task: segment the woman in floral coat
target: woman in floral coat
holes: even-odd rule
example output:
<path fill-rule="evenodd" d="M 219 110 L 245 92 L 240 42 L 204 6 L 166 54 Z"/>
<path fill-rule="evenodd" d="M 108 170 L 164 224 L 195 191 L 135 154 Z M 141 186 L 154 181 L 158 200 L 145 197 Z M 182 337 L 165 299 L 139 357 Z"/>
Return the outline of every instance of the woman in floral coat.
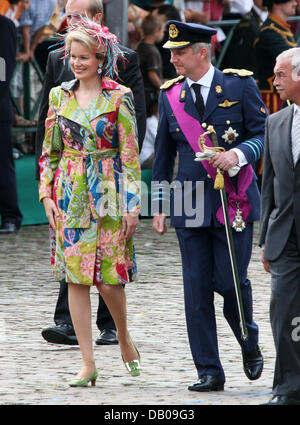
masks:
<path fill-rule="evenodd" d="M 51 90 L 49 98 L 49 110 L 45 125 L 46 131 L 40 163 L 40 199 L 43 203 L 50 225 L 51 259 L 54 276 L 59 281 L 65 279 L 69 287 L 69 304 L 72 320 L 83 358 L 83 367 L 70 386 L 86 386 L 90 382 L 94 384 L 98 374 L 94 361 L 91 324 L 90 287 L 95 284 L 111 313 L 116 325 L 124 364 L 132 376 L 140 375 L 139 354 L 128 333 L 126 319 L 126 300 L 124 284 L 134 280 L 136 275 L 135 253 L 132 238 L 138 224 L 140 193 L 140 167 L 135 116 L 131 91 L 108 77 L 116 74 L 116 60 L 120 52 L 116 37 L 105 28 L 83 17 L 72 25 L 65 38 L 65 52 L 70 56 L 70 65 L 76 79 Z"/>

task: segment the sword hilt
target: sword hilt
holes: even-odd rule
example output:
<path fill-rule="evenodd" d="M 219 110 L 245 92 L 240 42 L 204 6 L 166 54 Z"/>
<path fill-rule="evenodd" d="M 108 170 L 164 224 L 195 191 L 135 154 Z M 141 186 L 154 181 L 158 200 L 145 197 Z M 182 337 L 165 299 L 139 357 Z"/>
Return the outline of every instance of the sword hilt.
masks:
<path fill-rule="evenodd" d="M 206 149 L 219 153 L 225 151 L 225 149 L 224 148 L 219 146 L 217 136 L 215 131 L 213 125 L 209 125 L 207 128 L 207 131 L 200 135 L 198 142 L 200 149 L 203 153 Z M 217 190 L 222 190 L 224 187 L 224 179 L 222 171 L 218 167 L 216 177 L 214 183 L 214 189 Z M 214 146 L 212 147 L 208 147 L 205 143 L 205 136 L 207 135 L 210 134 Z"/>

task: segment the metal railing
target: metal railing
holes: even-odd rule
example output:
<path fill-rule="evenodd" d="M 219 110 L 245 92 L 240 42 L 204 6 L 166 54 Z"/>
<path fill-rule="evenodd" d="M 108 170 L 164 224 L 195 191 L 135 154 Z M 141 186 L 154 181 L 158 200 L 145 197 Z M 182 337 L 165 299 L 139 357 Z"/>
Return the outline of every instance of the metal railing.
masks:
<path fill-rule="evenodd" d="M 221 64 L 223 60 L 234 35 L 234 32 L 237 26 L 240 22 L 240 20 L 226 20 L 222 21 L 210 21 L 206 24 L 209 26 L 218 27 L 227 27 L 231 26 L 231 28 L 226 36 L 226 39 L 222 47 L 220 54 L 217 59 L 215 64 L 214 64 L 216 68 L 220 68 Z"/>
<path fill-rule="evenodd" d="M 300 16 L 293 16 L 291 17 L 290 17 L 286 20 L 289 22 L 299 22 L 300 20 Z M 300 42 L 300 30 L 299 33 L 296 39 L 297 46 L 299 46 Z"/>

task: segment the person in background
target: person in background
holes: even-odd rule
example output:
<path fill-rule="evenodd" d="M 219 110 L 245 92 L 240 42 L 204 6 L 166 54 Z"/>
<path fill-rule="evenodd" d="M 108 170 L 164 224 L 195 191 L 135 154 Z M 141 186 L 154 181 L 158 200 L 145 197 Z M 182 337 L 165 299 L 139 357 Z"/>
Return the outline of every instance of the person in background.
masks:
<path fill-rule="evenodd" d="M 152 107 L 152 111 L 150 111 L 148 118 L 147 116 L 147 121 L 146 132 L 144 140 L 142 149 L 140 153 L 140 157 L 141 165 L 142 169 L 152 169 L 153 164 L 155 139 L 157 134 L 158 120 L 158 104 L 153 102 Z"/>
<path fill-rule="evenodd" d="M 34 54 L 38 44 L 44 39 L 43 31 L 47 25 L 56 5 L 56 0 L 31 0 L 24 5 L 24 9 L 19 18 L 19 28 L 18 32 L 20 35 L 18 54 L 17 55 L 18 67 L 12 82 L 12 88 L 14 96 L 17 100 L 21 113 L 24 114 L 24 109 L 23 100 L 24 95 L 23 80 L 23 63 L 34 60 Z M 16 121 L 15 125 L 29 127 L 36 126 L 36 120 L 27 120 L 22 116 L 16 114 Z"/>
<path fill-rule="evenodd" d="M 211 20 L 211 21 L 215 21 L 222 20 L 222 15 L 228 11 L 230 6 L 231 0 L 185 0 L 185 7 L 184 14 L 187 22 L 193 22 L 201 24 L 204 24 Z"/>
<path fill-rule="evenodd" d="M 270 114 L 277 112 L 282 108 L 282 100 L 273 83 L 275 77 L 274 73 L 274 69 L 276 58 L 281 52 L 291 48 L 296 47 L 296 43 L 293 32 L 291 30 L 290 26 L 287 22 L 287 18 L 295 15 L 297 4 L 297 0 L 263 0 L 263 6 L 268 8 L 269 16 L 259 28 L 258 34 L 254 43 L 256 58 L 256 73 L 257 83 L 261 93 L 264 102 Z M 261 186 L 262 175 L 263 171 L 263 157 L 259 162 L 255 164 L 259 187 Z"/>
<path fill-rule="evenodd" d="M 17 188 L 11 139 L 11 128 L 14 116 L 13 110 L 11 102 L 9 86 L 15 66 L 17 41 L 15 24 L 11 20 L 4 16 L 0 15 L 0 212 L 1 220 L 0 235 L 7 234 L 13 234 L 19 231 L 22 219 L 22 214 L 19 208 L 18 203 Z"/>
<path fill-rule="evenodd" d="M 30 0 L 30 5 L 28 9 L 20 15 L 20 27 L 22 32 L 24 45 L 23 46 L 24 50 L 23 59 L 24 62 L 28 60 L 33 60 L 34 58 L 35 49 L 37 48 L 38 44 L 42 42 L 44 38 L 44 32 L 45 28 L 49 25 L 51 17 L 57 4 L 57 0 Z"/>
<path fill-rule="evenodd" d="M 61 25 L 63 19 L 64 13 L 64 5 L 61 0 L 57 0 L 56 6 L 49 20 L 49 25 L 44 28 L 43 34 L 44 38 L 37 46 L 35 50 L 34 56 L 43 74 L 45 74 L 48 55 L 51 50 L 55 49 L 55 41 L 56 33 L 59 33 L 59 29 Z"/>
<path fill-rule="evenodd" d="M 0 15 L 1 15 L 5 16 L 13 21 L 16 27 L 20 26 L 19 25 L 18 18 L 19 20 L 20 15 L 22 12 L 22 4 L 21 0 L 0 0 Z"/>
<path fill-rule="evenodd" d="M 268 17 L 269 13 L 267 7 L 263 5 L 263 0 L 254 0 L 253 5 L 252 12 L 256 18 L 260 26 Z"/>
<path fill-rule="evenodd" d="M 20 16 L 23 12 L 29 8 L 30 4 L 30 0 L 0 0 L 0 15 L 5 16 L 13 21 L 17 29 L 19 28 L 19 20 Z M 17 63 L 16 64 L 17 69 L 14 70 L 14 74 L 10 84 L 12 93 L 15 98 L 16 98 L 21 110 L 23 110 L 23 77 L 22 66 Z M 14 120 L 13 125 L 17 127 L 31 127 L 37 123 L 33 121 L 27 120 L 15 111 L 14 112 Z M 18 36 L 18 29 L 17 31 L 17 50 L 16 61 L 22 61 L 22 55 L 20 55 L 19 50 L 20 39 Z"/>
<path fill-rule="evenodd" d="M 140 26 L 142 21 L 145 16 L 149 13 L 139 7 L 131 3 L 128 6 L 128 47 L 134 50 L 136 50 L 137 47 L 141 39 L 141 35 Z"/>
<path fill-rule="evenodd" d="M 143 37 L 138 46 L 137 51 L 144 83 L 146 103 L 147 116 L 152 115 L 152 105 L 157 104 L 159 91 L 161 85 L 163 81 L 163 70 L 162 59 L 159 51 L 155 45 L 162 40 L 164 35 L 164 21 L 160 15 L 154 14 L 149 14 L 143 19 L 141 26 Z"/>
<path fill-rule="evenodd" d="M 259 29 L 258 35 L 255 41 L 255 45 L 257 68 L 257 76 L 258 84 L 261 94 L 270 114 L 274 113 L 281 109 L 282 105 L 281 99 L 274 86 L 273 82 L 275 77 L 274 72 L 274 68 L 277 56 L 284 51 L 291 48 L 296 47 L 296 41 L 288 23 L 287 18 L 295 15 L 297 4 L 297 0 L 263 0 L 263 6 L 267 7 L 269 14 L 268 18 L 264 22 Z"/>
<path fill-rule="evenodd" d="M 186 22 L 191 22 L 201 24 L 205 24 L 209 21 L 217 21 L 222 20 L 222 16 L 228 12 L 230 5 L 230 0 L 186 0 L 185 3 L 185 7 L 184 14 Z M 215 27 L 217 34 L 213 35 L 211 43 L 212 47 L 212 52 L 216 57 L 220 52 L 222 47 L 221 43 L 227 38 L 224 32 L 222 27 Z"/>
<path fill-rule="evenodd" d="M 261 23 L 253 9 L 254 5 L 253 0 L 235 0 L 231 2 L 229 12 L 223 16 L 223 20 L 240 20 L 240 22 L 235 28 L 232 39 L 229 45 L 226 53 L 221 64 L 221 69 L 231 68 L 246 69 L 253 72 L 255 79 L 256 77 L 256 57 L 254 43 L 258 33 L 258 29 Z M 231 27 L 228 27 L 224 29 L 227 35 Z"/>
<path fill-rule="evenodd" d="M 177 74 L 175 68 L 170 61 L 171 57 L 169 49 L 164 49 L 163 46 L 168 40 L 168 32 L 165 27 L 164 35 L 163 39 L 158 43 L 156 45 L 160 53 L 162 59 L 163 71 L 163 79 L 171 79 L 177 77 Z M 181 21 L 179 10 L 175 6 L 171 5 L 163 5 L 154 10 L 153 13 L 156 13 L 162 17 L 165 23 L 170 20 L 176 20 Z"/>

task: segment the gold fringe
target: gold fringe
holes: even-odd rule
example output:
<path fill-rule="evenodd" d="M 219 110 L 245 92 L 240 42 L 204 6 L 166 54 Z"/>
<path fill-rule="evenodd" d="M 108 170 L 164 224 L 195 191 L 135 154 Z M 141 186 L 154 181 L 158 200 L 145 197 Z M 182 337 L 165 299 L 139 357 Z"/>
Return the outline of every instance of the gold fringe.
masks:
<path fill-rule="evenodd" d="M 222 190 L 224 187 L 224 178 L 219 168 L 217 169 L 217 173 L 214 184 L 214 189 L 217 190 Z"/>

